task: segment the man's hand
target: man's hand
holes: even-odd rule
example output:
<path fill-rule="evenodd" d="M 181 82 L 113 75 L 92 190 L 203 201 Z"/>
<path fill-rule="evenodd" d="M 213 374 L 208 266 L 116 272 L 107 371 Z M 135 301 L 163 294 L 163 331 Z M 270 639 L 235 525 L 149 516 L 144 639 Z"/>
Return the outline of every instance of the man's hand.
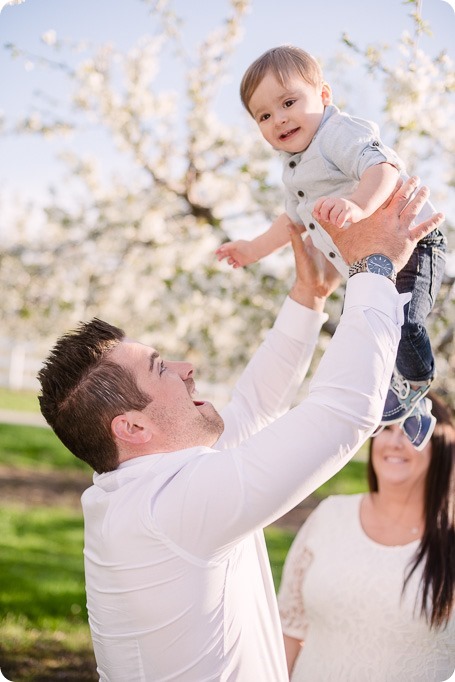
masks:
<path fill-rule="evenodd" d="M 298 228 L 290 223 L 289 231 L 295 258 L 296 274 L 296 280 L 289 294 L 291 298 L 302 305 L 321 312 L 323 310 L 326 299 L 339 285 L 341 277 L 336 269 L 314 245 L 305 231 L 303 240 Z"/>
<path fill-rule="evenodd" d="M 313 208 L 313 215 L 319 222 L 324 221 L 330 223 L 338 228 L 342 228 L 346 222 L 353 223 L 360 222 L 365 216 L 365 211 L 353 201 L 340 197 L 327 197 L 323 196 L 318 199 Z"/>
<path fill-rule="evenodd" d="M 411 198 L 419 184 L 419 178 L 412 177 L 404 183 L 399 180 L 394 191 L 386 202 L 369 217 L 351 225 L 348 229 L 342 230 L 326 222 L 321 222 L 321 226 L 326 230 L 338 248 L 345 262 L 349 265 L 373 253 L 380 253 L 389 257 L 394 264 L 397 271 L 401 270 L 407 263 L 418 241 L 442 224 L 444 217 L 442 213 L 437 213 L 427 220 L 415 226 L 410 227 L 429 196 L 429 189 L 424 186 L 420 188 L 412 199 Z"/>
<path fill-rule="evenodd" d="M 223 244 L 217 249 L 215 253 L 219 262 L 227 258 L 227 263 L 234 268 L 243 267 L 260 260 L 251 241 L 245 240 L 237 240 L 232 242 L 227 242 Z"/>

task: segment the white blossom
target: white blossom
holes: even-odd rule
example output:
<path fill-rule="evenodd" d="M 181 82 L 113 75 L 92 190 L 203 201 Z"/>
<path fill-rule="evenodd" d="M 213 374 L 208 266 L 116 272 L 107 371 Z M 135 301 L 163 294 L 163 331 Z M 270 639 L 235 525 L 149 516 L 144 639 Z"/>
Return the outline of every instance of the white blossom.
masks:
<path fill-rule="evenodd" d="M 42 33 L 41 39 L 44 43 L 50 46 L 52 46 L 56 44 L 57 40 L 57 35 L 55 30 L 54 29 L 50 29 L 43 34 Z"/>
<path fill-rule="evenodd" d="M 17 5 L 21 4 L 26 0 L 0 0 L 0 13 L 5 6 L 10 5 Z"/>

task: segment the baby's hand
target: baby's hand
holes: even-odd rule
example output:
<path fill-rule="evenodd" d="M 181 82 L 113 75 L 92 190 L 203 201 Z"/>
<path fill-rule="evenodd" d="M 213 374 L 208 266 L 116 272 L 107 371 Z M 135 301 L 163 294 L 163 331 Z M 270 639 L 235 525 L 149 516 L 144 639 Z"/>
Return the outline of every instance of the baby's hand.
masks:
<path fill-rule="evenodd" d="M 215 253 L 220 261 L 227 258 L 227 263 L 234 268 L 243 267 L 255 262 L 259 259 L 255 249 L 251 242 L 247 240 L 236 240 L 236 241 L 224 243 L 217 249 Z"/>
<path fill-rule="evenodd" d="M 313 210 L 313 215 L 317 221 L 322 220 L 330 223 L 341 229 L 347 222 L 352 223 L 358 222 L 366 217 L 364 211 L 355 202 L 339 197 L 320 197 L 315 204 Z"/>

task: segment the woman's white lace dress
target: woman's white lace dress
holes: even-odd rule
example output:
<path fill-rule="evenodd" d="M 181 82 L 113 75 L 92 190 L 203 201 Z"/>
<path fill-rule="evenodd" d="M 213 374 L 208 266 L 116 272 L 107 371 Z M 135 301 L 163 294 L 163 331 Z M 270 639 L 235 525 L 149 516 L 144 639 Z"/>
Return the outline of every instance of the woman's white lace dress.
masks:
<path fill-rule="evenodd" d="M 278 598 L 284 633 L 306 641 L 296 661 L 291 680 L 297 682 L 439 682 L 450 678 L 455 668 L 455 615 L 445 630 L 430 630 L 425 621 L 414 608 L 421 570 L 416 571 L 402 596 L 403 581 L 406 569 L 419 544 L 418 540 L 403 546 L 384 546 L 373 541 L 363 531 L 359 517 L 361 495 L 341 495 L 327 498 L 320 504 L 300 530 L 287 557 Z"/>

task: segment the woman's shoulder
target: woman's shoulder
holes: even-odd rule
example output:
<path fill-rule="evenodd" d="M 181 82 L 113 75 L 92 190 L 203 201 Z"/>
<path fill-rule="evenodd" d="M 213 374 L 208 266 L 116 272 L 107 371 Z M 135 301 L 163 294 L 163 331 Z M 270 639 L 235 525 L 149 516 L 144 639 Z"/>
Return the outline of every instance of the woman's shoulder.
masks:
<path fill-rule="evenodd" d="M 297 533 L 293 544 L 295 553 L 301 551 L 302 547 L 308 548 L 312 551 L 316 551 L 319 546 L 329 546 L 338 539 L 343 538 L 343 543 L 347 536 L 353 533 L 358 526 L 358 516 L 361 494 L 353 495 L 338 495 L 330 496 L 322 500 L 309 516 Z"/>
<path fill-rule="evenodd" d="M 358 509 L 361 500 L 363 496 L 363 492 L 358 494 L 342 494 L 332 495 L 325 498 L 320 502 L 316 509 L 319 515 L 326 514 L 342 513 L 346 512 L 350 513 L 354 510 Z"/>
<path fill-rule="evenodd" d="M 358 519 L 359 507 L 363 494 L 355 494 L 343 495 L 342 494 L 325 497 L 313 511 L 308 518 L 305 524 L 308 532 L 326 532 L 329 528 L 331 533 L 335 527 L 340 526 L 344 529 L 350 524 Z"/>

